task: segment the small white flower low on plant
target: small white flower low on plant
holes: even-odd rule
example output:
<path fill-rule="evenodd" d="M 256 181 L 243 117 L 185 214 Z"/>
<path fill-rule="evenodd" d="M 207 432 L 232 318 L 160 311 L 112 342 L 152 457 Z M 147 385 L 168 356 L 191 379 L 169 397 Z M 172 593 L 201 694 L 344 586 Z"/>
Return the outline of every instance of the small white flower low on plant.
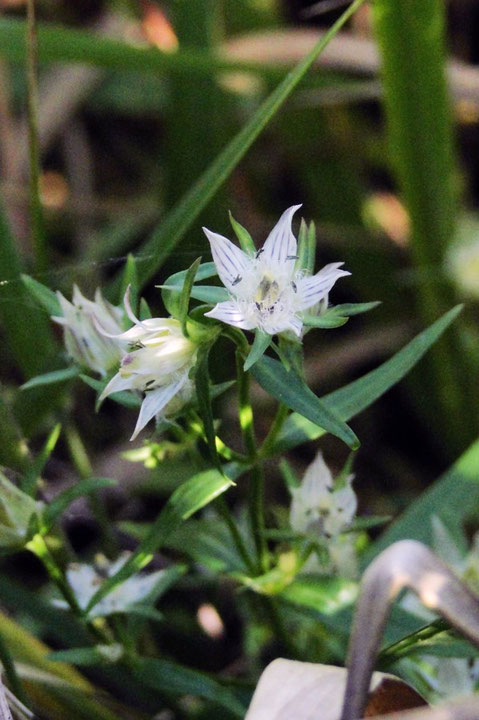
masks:
<path fill-rule="evenodd" d="M 206 315 L 237 327 L 248 330 L 258 329 L 270 335 L 291 331 L 300 337 L 303 329 L 302 313 L 324 300 L 338 279 L 351 273 L 341 269 L 342 262 L 327 265 L 315 275 L 310 276 L 297 267 L 297 242 L 291 227 L 293 215 L 302 205 L 296 205 L 287 209 L 269 235 L 262 248 L 253 255 L 245 253 L 226 238 L 203 227 L 210 244 L 213 258 L 220 278 L 230 294 L 230 300 L 219 303 Z"/>
<path fill-rule="evenodd" d="M 131 439 L 132 441 L 153 417 L 162 418 L 176 414 L 193 396 L 193 384 L 189 376 L 196 361 L 197 345 L 183 335 L 180 322 L 173 318 L 152 318 L 140 320 L 133 314 L 129 301 L 128 290 L 125 296 L 125 308 L 128 315 L 134 323 L 133 327 L 117 337 L 131 348 L 122 357 L 119 371 L 105 387 L 99 398 L 100 403 L 111 394 L 126 390 L 143 392 L 144 396 L 136 426 Z"/>
<path fill-rule="evenodd" d="M 293 498 L 290 513 L 290 522 L 292 529 L 299 533 L 307 533 L 320 534 L 326 537 L 333 537 L 345 530 L 351 523 L 355 515 L 357 507 L 357 501 L 355 493 L 351 486 L 353 475 L 347 476 L 339 488 L 335 488 L 335 481 L 320 451 L 313 462 L 308 466 L 300 486 L 292 489 Z"/>
<path fill-rule="evenodd" d="M 304 567 L 306 571 L 339 572 L 342 576 L 353 578 L 357 573 L 357 560 L 354 534 L 344 533 L 350 526 L 355 516 L 357 508 L 357 498 L 351 486 L 353 474 L 339 479 L 334 479 L 322 456 L 321 451 L 307 468 L 300 486 L 291 490 L 293 496 L 290 512 L 290 526 L 298 534 L 313 536 L 323 541 L 328 553 L 329 561 L 319 563 L 316 557 L 310 558 Z"/>
<path fill-rule="evenodd" d="M 70 357 L 81 366 L 86 367 L 104 376 L 117 365 L 127 344 L 118 337 L 114 337 L 122 333 L 121 322 L 123 315 L 122 309 L 112 305 L 103 298 L 100 289 L 95 290 L 95 301 L 87 300 L 75 284 L 71 303 L 60 292 L 56 293 L 63 314 L 59 316 L 52 316 L 52 320 L 63 326 L 65 346 Z M 103 328 L 109 336 L 99 331 L 98 326 Z"/>
<path fill-rule="evenodd" d="M 102 617 L 117 613 L 124 613 L 140 602 L 151 596 L 159 582 L 164 577 L 164 571 L 160 570 L 152 573 L 135 575 L 127 579 L 93 607 L 91 611 L 91 617 Z M 130 553 L 124 551 L 115 562 L 109 563 L 104 557 L 97 557 L 97 567 L 85 564 L 74 563 L 69 566 L 66 572 L 66 579 L 74 594 L 81 609 L 85 610 L 90 601 L 106 579 L 116 574 L 123 566 L 130 557 Z M 55 600 L 55 606 L 67 609 L 68 604 L 61 600 Z"/>

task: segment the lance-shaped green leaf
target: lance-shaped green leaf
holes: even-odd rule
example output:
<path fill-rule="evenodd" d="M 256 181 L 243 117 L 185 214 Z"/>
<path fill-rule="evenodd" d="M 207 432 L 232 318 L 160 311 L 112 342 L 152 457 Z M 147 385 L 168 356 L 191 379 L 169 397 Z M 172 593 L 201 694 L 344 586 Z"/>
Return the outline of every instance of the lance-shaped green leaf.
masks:
<path fill-rule="evenodd" d="M 114 393 L 109 397 L 120 404 L 133 409 L 138 409 L 141 405 L 142 401 L 139 396 L 132 392 L 124 391 L 119 391 L 121 392 Z M 96 379 L 84 374 L 80 374 L 80 379 L 97 392 L 96 411 L 99 408 L 98 399 L 109 381 L 109 379 L 105 380 Z"/>
<path fill-rule="evenodd" d="M 333 312 L 328 311 L 323 314 L 317 315 L 304 314 L 302 318 L 304 326 L 313 327 L 324 329 L 331 329 L 340 327 L 348 322 L 348 317 L 343 317 Z"/>
<path fill-rule="evenodd" d="M 248 371 L 262 357 L 272 342 L 272 336 L 269 334 L 264 332 L 258 328 L 255 331 L 255 335 L 254 340 L 244 364 L 244 371 Z"/>
<path fill-rule="evenodd" d="M 229 212 L 229 216 L 230 222 L 238 240 L 243 251 L 252 257 L 256 253 L 256 248 L 253 240 L 250 234 L 239 222 L 235 220 L 231 212 Z"/>
<path fill-rule="evenodd" d="M 186 695 L 200 697 L 224 708 L 237 717 L 243 718 L 246 709 L 232 691 L 218 680 L 204 673 L 170 661 L 161 659 L 139 658 L 134 663 L 132 669 L 134 676 L 146 685 L 162 693 L 182 696 Z"/>
<path fill-rule="evenodd" d="M 381 303 L 381 301 L 371 301 L 373 302 L 357 303 L 349 303 L 337 305 L 332 307 L 331 310 L 342 316 L 349 317 L 369 311 L 378 307 Z"/>
<path fill-rule="evenodd" d="M 154 554 L 163 546 L 171 532 L 194 513 L 212 501 L 231 487 L 234 483 L 215 469 L 205 471 L 194 476 L 178 488 L 171 496 L 162 511 L 137 549 L 121 569 L 113 576 L 105 581 L 99 590 L 92 598 L 87 608 L 88 613 L 99 601 L 107 596 L 116 586 L 147 565 L 152 559 Z"/>
<path fill-rule="evenodd" d="M 59 370 L 52 371 L 32 378 L 25 383 L 19 388 L 22 390 L 27 390 L 41 386 L 65 382 L 81 375 L 81 368 L 74 366 L 70 366 L 70 367 Z"/>
<path fill-rule="evenodd" d="M 186 323 L 188 312 L 191 292 L 201 261 L 201 257 L 195 260 L 186 273 L 184 283 L 178 301 L 178 314 L 177 316 L 182 326 L 183 333 L 186 337 L 188 335 L 187 330 Z"/>
<path fill-rule="evenodd" d="M 169 276 L 164 284 L 155 286 L 162 290 L 162 300 L 168 312 L 173 315 L 177 307 L 178 300 L 185 283 L 188 270 L 184 270 Z M 217 275 L 216 265 L 212 262 L 200 264 L 197 270 L 195 276 L 196 281 L 200 281 Z M 201 300 L 203 298 L 197 298 Z"/>
<path fill-rule="evenodd" d="M 28 540 L 33 528 L 32 523 L 36 522 L 35 518 L 41 517 L 42 503 L 37 502 L 31 497 L 19 489 L 0 472 L 0 549 L 10 549 L 21 548 Z"/>
<path fill-rule="evenodd" d="M 153 232 L 149 239 L 139 249 L 138 268 L 141 287 L 152 277 L 204 208 L 241 160 L 253 143 L 289 96 L 314 62 L 335 35 L 361 5 L 364 0 L 354 0 L 341 16 L 323 36 L 311 51 L 284 79 L 273 91 L 246 124 L 209 166 L 192 187 L 175 206 Z"/>
<path fill-rule="evenodd" d="M 61 425 L 57 424 L 50 433 L 41 451 L 37 456 L 29 469 L 25 474 L 22 484 L 22 490 L 30 495 L 34 495 L 37 480 L 40 476 L 57 443 L 61 430 Z"/>
<path fill-rule="evenodd" d="M 312 392 L 305 383 L 293 370 L 287 371 L 279 361 L 265 356 L 254 365 L 251 371 L 256 380 L 268 393 L 287 406 L 295 411 L 318 427 L 338 437 L 353 449 L 358 449 L 359 441 L 355 434 L 341 418 L 335 409 L 327 405 Z"/>
<path fill-rule="evenodd" d="M 455 319 L 463 307 L 456 306 L 440 318 L 428 328 L 420 333 L 400 351 L 376 369 L 340 389 L 321 398 L 326 407 L 336 412 L 340 418 L 346 421 L 355 416 L 368 407 L 378 398 L 397 383 L 410 371 Z M 286 421 L 276 443 L 268 452 L 268 456 L 283 452 L 305 441 L 319 438 L 325 431 L 298 413 L 293 413 Z"/>
<path fill-rule="evenodd" d="M 61 308 L 60 304 L 56 295 L 51 289 L 26 274 L 22 274 L 21 277 L 24 285 L 34 299 L 40 303 L 49 315 L 61 316 L 63 314 Z"/>
<path fill-rule="evenodd" d="M 314 272 L 316 252 L 316 232 L 314 222 L 310 222 L 309 227 L 303 218 L 301 222 L 298 238 L 298 259 L 296 262 L 296 268 L 303 270 L 308 274 L 313 274 Z"/>

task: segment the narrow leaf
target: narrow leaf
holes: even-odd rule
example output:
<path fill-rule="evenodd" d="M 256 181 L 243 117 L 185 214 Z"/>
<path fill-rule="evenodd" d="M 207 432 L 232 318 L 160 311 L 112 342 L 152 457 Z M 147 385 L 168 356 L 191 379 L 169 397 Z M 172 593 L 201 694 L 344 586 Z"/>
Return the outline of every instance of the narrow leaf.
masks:
<path fill-rule="evenodd" d="M 141 398 L 133 392 L 122 391 L 109 395 L 109 399 L 119 403 L 120 404 L 133 409 L 138 409 L 141 405 Z M 82 373 L 79 377 L 84 382 L 96 391 L 100 395 L 108 381 L 96 379 Z"/>
<path fill-rule="evenodd" d="M 196 275 L 201 262 L 201 256 L 195 260 L 186 273 L 184 283 L 179 297 L 178 308 L 178 319 L 182 325 L 183 333 L 187 336 L 186 322 L 189 306 L 191 292 Z"/>
<path fill-rule="evenodd" d="M 343 317 L 333 312 L 327 312 L 321 315 L 310 315 L 308 314 L 303 316 L 303 322 L 305 326 L 327 329 L 331 329 L 339 327 L 347 323 L 348 321 L 348 317 Z"/>
<path fill-rule="evenodd" d="M 337 305 L 330 308 L 339 315 L 349 317 L 369 311 L 381 305 L 381 301 L 371 301 L 373 302 L 357 303 L 349 303 Z"/>
<path fill-rule="evenodd" d="M 195 384 L 198 406 L 204 429 L 209 451 L 213 464 L 217 467 L 219 472 L 222 472 L 221 467 L 221 462 L 217 454 L 216 441 L 216 434 L 214 426 L 214 421 L 211 404 L 210 389 L 210 380 L 208 366 L 208 361 L 210 346 L 203 346 L 199 348 L 195 377 Z"/>
<path fill-rule="evenodd" d="M 19 388 L 22 390 L 28 390 L 36 387 L 64 382 L 65 382 L 79 376 L 82 370 L 76 366 L 71 366 L 67 368 L 46 373 L 32 378 L 25 383 Z"/>
<path fill-rule="evenodd" d="M 21 277 L 24 285 L 34 299 L 40 303 L 49 315 L 61 316 L 63 314 L 56 294 L 49 288 L 28 275 L 23 273 Z"/>
<path fill-rule="evenodd" d="M 431 326 L 419 334 L 399 352 L 376 369 L 368 373 L 359 379 L 323 397 L 322 401 L 327 408 L 336 412 L 340 418 L 346 421 L 355 416 L 368 407 L 378 398 L 397 383 L 410 371 L 450 325 L 461 311 L 462 306 L 456 306 L 440 318 Z M 274 455 L 292 448 L 305 441 L 320 438 L 325 431 L 298 413 L 294 413 L 286 420 L 277 442 L 271 449 L 268 455 Z"/>
<path fill-rule="evenodd" d="M 174 315 L 176 311 L 180 292 L 184 285 L 188 270 L 183 270 L 168 277 L 164 285 L 157 285 L 162 291 L 162 299 L 165 306 L 170 315 Z M 195 278 L 200 281 L 217 275 L 217 270 L 214 262 L 208 262 L 200 265 L 197 270 Z M 197 298 L 201 300 L 203 298 Z"/>
<path fill-rule="evenodd" d="M 132 308 L 136 311 L 138 300 L 138 274 L 135 257 L 129 252 L 123 272 L 118 302 L 122 304 L 125 293 L 129 287 L 130 301 Z"/>
<path fill-rule="evenodd" d="M 155 274 L 163 262 L 194 222 L 203 209 L 228 177 L 263 130 L 295 88 L 310 67 L 340 29 L 361 5 L 364 0 L 355 0 L 323 36 L 313 49 L 284 79 L 275 89 L 241 130 L 204 172 L 193 186 L 174 207 L 153 232 L 149 239 L 141 247 L 138 254 L 140 288 Z"/>
<path fill-rule="evenodd" d="M 41 474 L 57 443 L 61 430 L 61 425 L 57 424 L 50 433 L 43 448 L 34 461 L 31 467 L 25 475 L 22 485 L 22 490 L 28 494 L 34 494 L 37 479 Z"/>
<path fill-rule="evenodd" d="M 302 379 L 291 370 L 288 372 L 279 361 L 263 356 L 263 358 L 254 365 L 251 372 L 259 384 L 271 395 L 281 402 L 324 430 L 338 437 L 353 449 L 357 449 L 359 445 L 359 440 L 353 432 L 340 417 L 337 411 L 316 396 L 307 386 Z"/>
<path fill-rule="evenodd" d="M 235 484 L 217 470 L 208 470 L 194 476 L 178 488 L 172 494 L 164 508 L 135 552 L 115 575 L 106 580 L 91 600 L 87 608 L 88 612 L 102 599 L 108 595 L 114 588 L 136 572 L 140 570 L 150 562 L 154 555 L 165 543 L 169 535 L 185 520 Z"/>
<path fill-rule="evenodd" d="M 205 286 L 197 285 L 192 287 L 190 295 L 193 298 L 209 304 L 214 304 L 226 301 L 231 297 L 226 289 L 227 288 L 212 286 Z M 161 288 L 165 291 L 175 291 L 176 287 L 169 285 L 162 285 Z"/>
<path fill-rule="evenodd" d="M 117 484 L 115 480 L 107 478 L 88 478 L 65 490 L 52 500 L 43 515 L 43 531 L 48 532 L 56 521 L 72 502 L 77 499 L 84 496 L 98 491 L 107 487 L 113 487 Z"/>
<path fill-rule="evenodd" d="M 225 687 L 216 679 L 204 673 L 167 660 L 159 659 L 142 658 L 135 661 L 133 668 L 134 676 L 150 687 L 162 693 L 184 696 L 189 695 L 203 698 L 226 709 L 234 715 L 240 718 L 244 717 L 246 709 L 235 696 L 232 691 Z"/>

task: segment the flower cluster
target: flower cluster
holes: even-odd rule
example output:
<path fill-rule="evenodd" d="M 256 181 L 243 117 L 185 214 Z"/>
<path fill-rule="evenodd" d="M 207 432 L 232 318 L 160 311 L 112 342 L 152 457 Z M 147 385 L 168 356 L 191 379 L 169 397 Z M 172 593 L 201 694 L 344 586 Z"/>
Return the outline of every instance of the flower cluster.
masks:
<path fill-rule="evenodd" d="M 330 291 L 339 278 L 351 274 L 341 268 L 342 262 L 327 265 L 313 276 L 307 276 L 302 269 L 297 269 L 297 242 L 291 227 L 293 215 L 302 205 L 295 205 L 285 211 L 260 250 L 253 256 L 248 255 L 223 236 L 203 228 L 210 243 L 212 255 L 221 281 L 230 293 L 232 299 L 217 304 L 207 315 L 237 327 L 248 330 L 259 329 L 270 335 L 291 331 L 300 337 L 303 329 L 302 313 L 316 306 L 327 298 Z"/>

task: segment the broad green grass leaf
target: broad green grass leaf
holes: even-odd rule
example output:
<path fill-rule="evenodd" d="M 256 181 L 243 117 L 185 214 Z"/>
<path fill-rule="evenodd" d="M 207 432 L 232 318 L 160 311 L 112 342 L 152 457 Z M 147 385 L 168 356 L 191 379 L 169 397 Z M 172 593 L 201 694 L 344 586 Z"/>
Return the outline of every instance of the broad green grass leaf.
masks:
<path fill-rule="evenodd" d="M 357 415 L 397 383 L 409 372 L 452 323 L 463 307 L 456 306 L 419 334 L 401 350 L 379 367 L 340 389 L 323 397 L 322 401 L 325 406 L 335 412 L 345 421 Z M 267 454 L 271 456 L 288 450 L 303 442 L 321 437 L 325 433 L 322 429 L 296 412 L 288 418 L 275 444 Z"/>
<path fill-rule="evenodd" d="M 22 273 L 21 277 L 24 285 L 31 295 L 36 300 L 42 305 L 49 315 L 59 316 L 63 315 L 59 301 L 55 293 L 49 288 L 28 275 Z"/>
<path fill-rule="evenodd" d="M 89 478 L 79 482 L 75 485 L 62 492 L 51 501 L 43 515 L 43 532 L 48 532 L 61 515 L 74 500 L 107 487 L 112 487 L 117 484 L 115 480 L 107 478 Z"/>
<path fill-rule="evenodd" d="M 243 718 L 245 714 L 246 709 L 233 693 L 218 680 L 204 673 L 170 661 L 159 659 L 142 658 L 135 661 L 133 668 L 134 676 L 150 687 L 162 693 L 182 696 L 187 695 L 201 697 L 223 707 L 238 717 Z"/>
<path fill-rule="evenodd" d="M 238 164 L 247 151 L 295 88 L 312 64 L 335 35 L 360 6 L 364 0 L 355 0 L 326 33 L 313 49 L 284 79 L 274 90 L 240 131 L 204 172 L 193 186 L 173 208 L 153 232 L 149 239 L 140 247 L 137 257 L 140 288 L 156 273 L 163 262 L 194 222 L 202 210 L 213 197 L 216 192 Z"/>
<path fill-rule="evenodd" d="M 418 310 L 426 326 L 450 305 L 453 297 L 446 285 L 436 282 L 441 274 L 446 250 L 453 238 L 457 214 L 458 188 L 454 155 L 453 122 L 446 77 L 445 26 L 446 5 L 443 0 L 379 0 L 372 5 L 372 15 L 381 58 L 384 99 L 389 131 L 390 156 L 411 222 L 411 247 L 413 259 L 421 278 L 418 288 Z M 440 341 L 431 354 L 421 378 L 421 384 L 432 421 L 444 437 L 444 443 L 455 456 L 477 435 L 477 410 L 474 398 L 477 384 L 477 376 L 464 347 L 462 335 L 458 333 Z"/>
<path fill-rule="evenodd" d="M 268 357 L 264 357 L 253 366 L 251 373 L 263 389 L 279 401 L 295 411 L 319 428 L 336 436 L 342 440 L 353 449 L 358 449 L 359 441 L 353 431 L 348 427 L 332 404 L 327 404 L 316 396 L 307 386 L 302 379 L 291 370 L 287 371 L 280 362 Z"/>
<path fill-rule="evenodd" d="M 21 390 L 28 390 L 36 387 L 65 382 L 79 376 L 81 372 L 80 368 L 76 366 L 72 366 L 59 370 L 57 370 L 34 377 L 29 380 L 20 387 Z"/>
<path fill-rule="evenodd" d="M 178 488 L 171 496 L 160 514 L 139 546 L 122 568 L 113 576 L 106 580 L 90 602 L 87 611 L 91 610 L 98 602 L 109 594 L 116 586 L 147 565 L 175 528 L 201 508 L 210 503 L 234 484 L 234 483 L 215 469 L 205 471 L 194 476 Z"/>
<path fill-rule="evenodd" d="M 461 526 L 466 518 L 473 514 L 477 515 L 479 508 L 479 441 L 476 441 L 457 461 L 451 468 L 434 483 L 402 513 L 372 546 L 366 555 L 365 562 L 368 562 L 380 552 L 393 543 L 402 539 L 414 539 L 431 546 L 433 541 L 433 531 L 432 518 L 437 515 L 448 527 Z"/>

